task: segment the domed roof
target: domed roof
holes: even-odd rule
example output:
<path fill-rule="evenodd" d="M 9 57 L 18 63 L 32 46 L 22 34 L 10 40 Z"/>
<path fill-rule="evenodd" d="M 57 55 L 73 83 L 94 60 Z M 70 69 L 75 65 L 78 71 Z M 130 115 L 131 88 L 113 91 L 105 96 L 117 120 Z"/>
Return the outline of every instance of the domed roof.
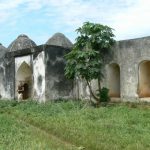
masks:
<path fill-rule="evenodd" d="M 27 35 L 22 34 L 18 36 L 17 39 L 12 42 L 8 47 L 9 51 L 14 51 L 23 49 L 30 48 L 36 46 L 35 42 L 30 39 Z"/>
<path fill-rule="evenodd" d="M 8 49 L 6 48 L 0 43 L 0 51 L 4 51 L 2 50 L 6 51 Z"/>
<path fill-rule="evenodd" d="M 61 46 L 66 48 L 70 48 L 74 45 L 72 43 L 64 34 L 60 33 L 56 33 L 45 43 L 48 45 L 52 45 Z"/>
<path fill-rule="evenodd" d="M 0 58 L 7 52 L 7 48 L 5 48 L 0 42 Z"/>

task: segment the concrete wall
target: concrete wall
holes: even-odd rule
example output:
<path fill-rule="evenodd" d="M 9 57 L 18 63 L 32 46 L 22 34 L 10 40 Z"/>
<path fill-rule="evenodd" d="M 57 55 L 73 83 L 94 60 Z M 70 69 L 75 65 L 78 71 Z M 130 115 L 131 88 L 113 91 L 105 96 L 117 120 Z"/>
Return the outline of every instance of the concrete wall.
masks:
<path fill-rule="evenodd" d="M 5 56 L 1 58 L 0 59 L 0 98 L 6 99 L 16 99 L 18 95 L 17 91 L 18 83 L 20 80 L 26 83 L 29 78 L 30 78 L 29 85 L 31 82 L 30 94 L 30 98 L 37 100 L 41 102 L 46 100 L 50 100 L 62 98 L 74 98 L 73 93 L 73 81 L 71 80 L 66 79 L 64 75 L 64 70 L 65 64 L 64 55 L 70 51 L 70 50 L 62 47 L 56 46 L 42 45 L 33 48 L 14 51 L 12 52 L 7 52 Z"/>
<path fill-rule="evenodd" d="M 113 59 L 107 64 L 106 65 L 106 71 L 107 73 L 108 66 L 113 63 L 115 63 L 119 65 L 120 69 L 120 85 L 121 99 L 124 101 L 138 101 L 139 99 L 138 91 L 139 85 L 139 65 L 142 61 L 146 61 L 150 60 L 150 37 L 144 37 L 146 38 L 142 38 L 130 40 L 126 40 L 117 42 L 113 50 Z M 106 72 L 105 76 L 107 77 L 103 80 L 105 81 L 104 84 L 107 88 L 109 84 L 108 76 L 108 75 Z"/>
<path fill-rule="evenodd" d="M 89 89 L 85 80 L 83 80 L 80 78 L 76 78 L 74 81 L 74 90 L 73 88 L 74 97 L 77 99 L 90 99 L 91 97 Z"/>
<path fill-rule="evenodd" d="M 4 63 L 1 64 L 3 64 L 5 69 L 4 70 L 4 81 L 5 89 L 4 96 L 1 98 L 6 99 L 14 99 L 15 97 L 15 60 L 10 53 L 7 53 L 4 58 Z"/>
<path fill-rule="evenodd" d="M 73 96 L 73 81 L 66 79 L 65 75 L 64 74 L 64 70 L 65 64 L 64 55 L 69 52 L 69 49 L 66 49 L 62 47 L 56 46 L 52 46 L 46 45 L 45 48 L 45 71 L 46 86 L 45 95 L 47 100 L 57 99 L 61 98 L 65 99 L 74 97 Z"/>
<path fill-rule="evenodd" d="M 6 87 L 6 64 L 7 58 L 6 60 L 5 55 L 7 51 L 7 49 L 3 49 L 3 51 L 1 48 L 0 53 L 0 99 L 9 98 L 10 98 L 10 92 L 6 92 L 8 91 L 8 87 Z"/>
<path fill-rule="evenodd" d="M 74 82 L 65 78 L 64 74 L 64 70 L 65 64 L 64 55 L 71 50 L 58 46 L 43 45 L 32 48 L 23 50 L 19 50 L 14 52 L 7 52 L 4 56 L 0 58 L 0 97 L 2 98 L 15 99 L 15 76 L 17 68 L 19 68 L 20 64 L 24 61 L 31 66 L 33 75 L 33 99 L 38 99 L 36 100 L 42 101 L 63 98 L 75 98 L 90 99 L 91 97 L 89 90 L 85 82 L 79 79 Z M 124 101 L 135 101 L 144 100 L 140 97 L 150 99 L 150 78 L 149 76 L 150 72 L 147 70 L 150 70 L 150 37 L 141 38 L 130 40 L 126 40 L 117 42 L 112 51 L 112 56 L 110 60 L 106 58 L 104 70 L 103 69 L 105 79 L 103 79 L 102 86 L 104 86 L 111 89 L 112 95 L 114 93 Z M 97 88 L 97 81 L 92 81 L 92 85 L 95 92 Z M 119 72 L 118 69 L 110 68 L 111 64 L 115 64 L 119 67 Z M 143 95 L 140 93 L 144 93 Z"/>
<path fill-rule="evenodd" d="M 0 99 L 9 98 L 10 98 L 10 92 L 7 91 L 9 91 L 8 88 L 10 87 L 6 87 L 6 77 L 5 79 L 6 75 L 6 70 L 5 66 L 6 66 L 4 59 L 0 59 Z"/>
<path fill-rule="evenodd" d="M 36 55 L 34 54 L 33 64 L 33 68 L 34 84 L 34 97 L 32 98 L 36 99 L 41 102 L 44 101 L 45 101 L 45 54 L 43 50 L 42 52 L 40 52 L 37 54 Z"/>

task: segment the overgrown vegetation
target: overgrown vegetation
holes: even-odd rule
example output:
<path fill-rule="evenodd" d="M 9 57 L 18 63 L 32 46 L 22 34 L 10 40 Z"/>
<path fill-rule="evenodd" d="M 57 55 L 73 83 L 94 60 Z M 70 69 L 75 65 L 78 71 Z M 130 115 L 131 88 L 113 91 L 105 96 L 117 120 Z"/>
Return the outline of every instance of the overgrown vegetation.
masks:
<path fill-rule="evenodd" d="M 101 90 L 101 92 L 98 91 L 97 95 L 101 101 L 102 102 L 106 102 L 110 101 L 110 99 L 109 94 L 108 96 L 109 90 L 107 88 L 103 87 Z"/>
<path fill-rule="evenodd" d="M 103 73 L 102 69 L 104 65 L 104 59 L 106 55 L 109 56 L 111 48 L 114 44 L 116 40 L 113 39 L 114 35 L 112 31 L 113 29 L 105 25 L 97 24 L 95 23 L 85 22 L 82 27 L 81 27 L 76 30 L 79 35 L 76 39 L 76 41 L 72 50 L 69 54 L 66 55 L 66 57 L 67 63 L 65 69 L 65 75 L 70 79 L 72 79 L 81 78 L 85 80 L 89 88 L 91 94 L 96 101 L 96 103 L 97 103 L 101 101 L 100 97 L 95 94 L 92 89 L 90 82 L 93 80 L 97 80 L 98 86 L 98 91 L 100 96 L 101 90 L 101 81 L 103 77 Z"/>
<path fill-rule="evenodd" d="M 36 102 L 31 101 L 18 103 L 14 101 L 0 101 L 0 149 L 16 149 L 14 150 L 27 149 L 25 150 L 31 149 L 66 150 L 76 149 L 97 150 L 107 150 L 109 149 L 114 150 L 118 149 L 137 150 L 149 150 L 150 146 L 150 133 L 149 135 L 150 127 L 150 105 L 138 104 L 134 103 L 118 104 L 108 104 L 107 107 L 100 107 L 96 109 L 92 107 L 85 103 L 78 101 L 57 102 L 57 103 L 48 102 L 44 104 L 39 104 Z"/>

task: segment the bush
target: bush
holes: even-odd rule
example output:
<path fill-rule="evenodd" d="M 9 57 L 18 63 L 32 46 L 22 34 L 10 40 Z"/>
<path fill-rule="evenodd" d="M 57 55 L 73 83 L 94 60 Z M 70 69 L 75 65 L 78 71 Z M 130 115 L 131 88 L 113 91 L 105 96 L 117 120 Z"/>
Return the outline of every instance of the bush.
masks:
<path fill-rule="evenodd" d="M 96 95 L 99 96 L 100 100 L 100 102 L 106 102 L 110 101 L 110 98 L 108 94 L 109 90 L 109 89 L 106 88 L 104 86 L 99 93 Z"/>

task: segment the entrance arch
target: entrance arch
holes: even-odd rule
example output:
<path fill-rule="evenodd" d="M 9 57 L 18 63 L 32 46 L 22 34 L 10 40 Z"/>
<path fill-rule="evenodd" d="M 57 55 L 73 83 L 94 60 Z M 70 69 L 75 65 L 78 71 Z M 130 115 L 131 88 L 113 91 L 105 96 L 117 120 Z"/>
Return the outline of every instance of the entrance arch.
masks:
<path fill-rule="evenodd" d="M 150 61 L 144 61 L 140 63 L 139 66 L 139 81 L 138 94 L 140 98 L 149 97 L 150 97 Z"/>
<path fill-rule="evenodd" d="M 120 96 L 120 68 L 118 64 L 114 63 L 112 64 L 110 64 L 108 68 L 108 84 L 109 92 L 109 96 L 113 98 L 113 97 L 115 98 L 119 98 Z"/>
<path fill-rule="evenodd" d="M 32 97 L 32 89 L 33 85 L 32 76 L 32 70 L 30 66 L 24 61 L 20 66 L 17 71 L 16 74 L 16 84 L 15 82 L 16 86 L 16 96 L 18 95 L 17 90 L 20 80 L 22 82 L 24 86 L 24 90 L 23 99 L 27 99 Z"/>

